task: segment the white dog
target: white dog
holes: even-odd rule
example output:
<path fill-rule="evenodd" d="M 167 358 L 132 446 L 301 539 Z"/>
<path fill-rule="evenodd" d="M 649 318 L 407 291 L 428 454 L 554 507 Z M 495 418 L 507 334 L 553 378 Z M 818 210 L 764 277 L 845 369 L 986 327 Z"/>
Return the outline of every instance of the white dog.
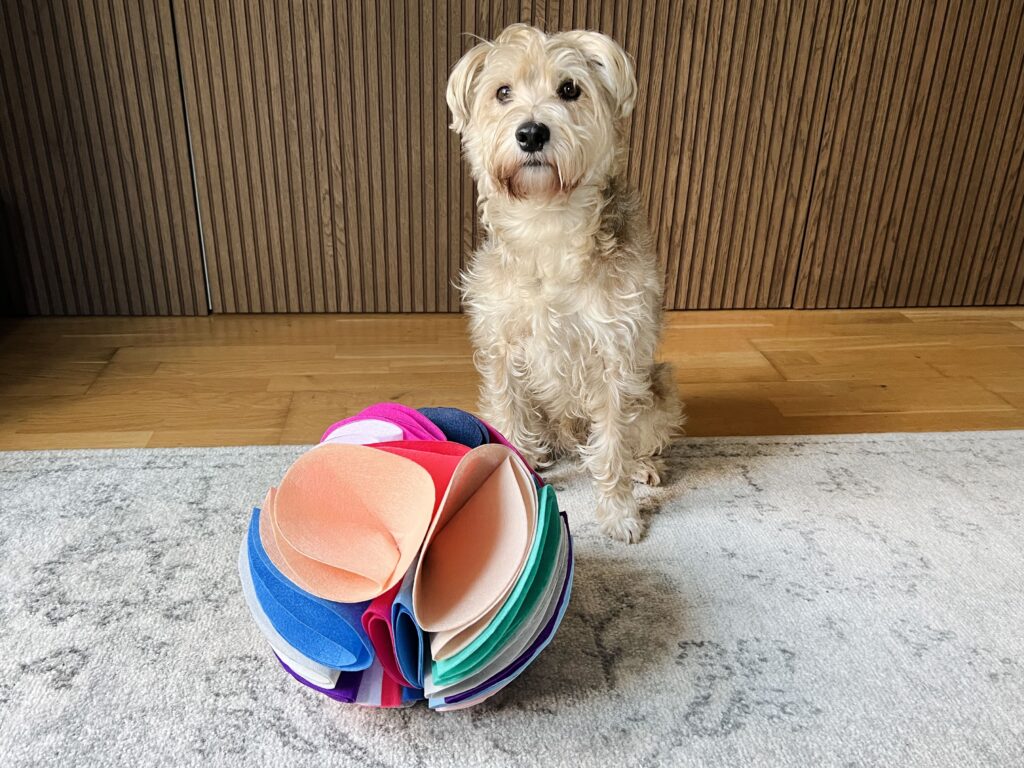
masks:
<path fill-rule="evenodd" d="M 447 101 L 477 184 L 480 215 L 488 236 L 463 276 L 463 292 L 482 383 L 481 412 L 539 467 L 570 450 L 578 450 L 599 489 L 598 519 L 605 533 L 624 541 L 636 541 L 642 531 L 632 480 L 659 483 L 659 454 L 683 419 L 668 367 L 654 362 L 660 331 L 663 283 L 636 197 L 622 178 L 625 153 L 624 131 L 636 97 L 636 82 L 629 57 L 613 40 L 597 32 L 575 31 L 551 35 L 519 23 L 505 29 L 495 41 L 478 43 L 456 64 L 448 82 Z"/>

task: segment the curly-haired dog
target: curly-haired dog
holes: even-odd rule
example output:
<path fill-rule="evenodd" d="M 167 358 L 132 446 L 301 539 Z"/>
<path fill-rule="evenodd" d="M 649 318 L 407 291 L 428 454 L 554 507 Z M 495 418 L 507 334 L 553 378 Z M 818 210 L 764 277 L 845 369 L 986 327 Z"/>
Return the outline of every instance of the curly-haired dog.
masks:
<path fill-rule="evenodd" d="M 660 332 L 663 284 L 636 197 L 623 178 L 626 121 L 634 106 L 637 85 L 629 57 L 613 40 L 597 32 L 575 31 L 551 35 L 520 23 L 507 28 L 492 42 L 480 42 L 457 63 L 448 82 L 447 101 L 477 184 L 480 215 L 488 235 L 463 276 L 463 292 L 482 383 L 482 414 L 541 467 L 560 454 L 577 449 L 599 490 L 598 519 L 605 533 L 624 541 L 636 541 L 642 530 L 632 480 L 658 484 L 661 466 L 657 457 L 683 419 L 668 367 L 654 360 Z"/>

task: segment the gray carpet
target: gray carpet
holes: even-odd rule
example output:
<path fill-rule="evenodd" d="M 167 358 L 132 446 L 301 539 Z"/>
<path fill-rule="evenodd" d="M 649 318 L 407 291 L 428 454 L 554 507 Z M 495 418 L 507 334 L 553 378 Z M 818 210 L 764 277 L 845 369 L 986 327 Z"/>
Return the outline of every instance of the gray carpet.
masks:
<path fill-rule="evenodd" d="M 245 613 L 234 569 L 248 510 L 299 452 L 299 448 L 0 453 L 0 763 L 7 765 L 351 765 L 355 766 L 504 765 L 723 765 L 948 766 L 1024 764 L 1024 432 L 948 435 L 688 440 L 673 449 L 670 483 L 644 497 L 648 510 L 660 505 L 643 543 L 629 548 L 600 538 L 589 515 L 595 501 L 588 483 L 563 467 L 552 473 L 577 537 L 577 584 L 562 631 L 532 669 L 495 700 L 465 713 L 367 711 L 340 705 L 298 686 L 277 667 Z"/>

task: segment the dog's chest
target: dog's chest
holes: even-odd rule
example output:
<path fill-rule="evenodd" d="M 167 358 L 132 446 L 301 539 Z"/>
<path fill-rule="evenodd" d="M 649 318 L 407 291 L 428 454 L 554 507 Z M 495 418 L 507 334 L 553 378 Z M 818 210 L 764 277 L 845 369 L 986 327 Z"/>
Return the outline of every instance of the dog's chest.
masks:
<path fill-rule="evenodd" d="M 501 297 L 502 311 L 515 331 L 515 336 L 544 340 L 560 336 L 562 344 L 572 343 L 592 334 L 588 330 L 599 321 L 600 300 L 582 278 L 578 269 L 556 265 L 530 273 L 511 276 Z"/>
<path fill-rule="evenodd" d="M 506 305 L 510 341 L 523 357 L 528 370 L 537 372 L 544 380 L 556 375 L 568 386 L 588 369 L 600 366 L 602 328 L 608 329 L 601 316 L 602 302 L 586 287 L 574 280 L 563 280 L 548 275 L 548 279 L 520 280 L 510 287 Z"/>

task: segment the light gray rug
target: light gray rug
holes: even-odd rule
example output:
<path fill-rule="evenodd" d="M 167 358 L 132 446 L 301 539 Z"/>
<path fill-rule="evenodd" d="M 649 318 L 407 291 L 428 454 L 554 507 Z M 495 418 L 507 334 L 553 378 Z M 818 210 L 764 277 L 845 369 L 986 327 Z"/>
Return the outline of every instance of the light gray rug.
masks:
<path fill-rule="evenodd" d="M 647 495 L 647 507 L 661 505 L 642 544 L 629 547 L 601 539 L 589 515 L 594 499 L 588 483 L 564 468 L 553 473 L 576 536 L 578 567 L 572 603 L 559 636 L 526 675 L 487 705 L 462 713 L 368 711 L 340 705 L 296 685 L 275 663 L 245 613 L 235 573 L 236 553 L 249 510 L 301 448 L 0 453 L 0 762 L 4 765 L 288 765 L 419 766 L 506 765 L 951 766 L 1024 764 L 1024 433 L 685 440 L 670 454 L 675 470 L 666 487 Z"/>

